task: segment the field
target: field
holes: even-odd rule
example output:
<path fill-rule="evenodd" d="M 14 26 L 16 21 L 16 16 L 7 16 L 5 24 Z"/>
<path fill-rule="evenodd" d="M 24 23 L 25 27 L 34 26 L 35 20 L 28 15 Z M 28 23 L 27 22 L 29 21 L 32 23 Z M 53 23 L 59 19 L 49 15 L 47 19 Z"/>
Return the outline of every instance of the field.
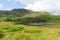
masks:
<path fill-rule="evenodd" d="M 0 22 L 0 40 L 60 40 L 60 25 L 55 25 L 43 26 L 31 26 L 23 25 L 21 24 L 17 25 L 12 22 Z"/>

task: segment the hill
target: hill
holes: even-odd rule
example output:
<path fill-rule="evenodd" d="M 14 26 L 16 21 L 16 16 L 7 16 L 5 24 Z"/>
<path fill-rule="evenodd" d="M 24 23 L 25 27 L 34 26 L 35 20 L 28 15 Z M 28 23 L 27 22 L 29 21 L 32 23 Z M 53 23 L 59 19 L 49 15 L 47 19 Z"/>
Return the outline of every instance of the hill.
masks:
<path fill-rule="evenodd" d="M 0 17 L 5 17 L 7 16 L 10 17 L 12 16 L 15 17 L 13 16 L 20 17 L 28 13 L 28 14 L 32 12 L 34 12 L 26 9 L 13 9 L 9 11 L 8 10 L 4 11 L 6 10 L 0 10 Z"/>
<path fill-rule="evenodd" d="M 43 23 L 41 22 L 46 23 L 60 23 L 60 15 L 52 15 L 51 13 L 45 12 L 40 11 L 42 12 L 35 12 L 30 10 L 24 9 L 12 9 L 14 10 L 6 11 L 0 11 L 0 21 L 2 21 L 2 20 L 6 22 L 6 21 L 10 22 L 14 22 L 23 24 L 30 23 Z"/>

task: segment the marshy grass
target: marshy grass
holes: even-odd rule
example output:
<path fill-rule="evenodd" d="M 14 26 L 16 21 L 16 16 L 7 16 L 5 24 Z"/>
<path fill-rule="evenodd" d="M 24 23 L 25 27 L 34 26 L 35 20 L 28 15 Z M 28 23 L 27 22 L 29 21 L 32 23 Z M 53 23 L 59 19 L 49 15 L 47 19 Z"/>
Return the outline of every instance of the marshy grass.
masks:
<path fill-rule="evenodd" d="M 9 22 L 7 25 L 4 25 L 5 23 L 2 25 L 0 25 L 0 40 L 58 40 L 59 39 L 60 40 L 59 37 L 60 39 L 60 30 L 59 25 L 55 25 L 55 26 L 53 25 L 49 26 L 51 25 L 47 26 L 29 26 L 20 24 L 18 25 L 17 25 L 12 24 L 11 26 Z"/>
<path fill-rule="evenodd" d="M 43 31 L 41 30 L 24 30 L 25 33 L 41 33 Z"/>

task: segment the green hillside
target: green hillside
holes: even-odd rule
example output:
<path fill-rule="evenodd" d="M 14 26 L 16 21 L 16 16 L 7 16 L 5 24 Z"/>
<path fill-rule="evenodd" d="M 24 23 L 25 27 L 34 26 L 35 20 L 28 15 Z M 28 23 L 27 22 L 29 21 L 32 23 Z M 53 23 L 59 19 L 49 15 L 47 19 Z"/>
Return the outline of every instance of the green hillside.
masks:
<path fill-rule="evenodd" d="M 14 17 L 17 16 L 15 17 L 20 17 L 28 13 L 28 14 L 32 12 L 32 11 L 25 9 L 13 9 L 9 11 L 7 10 L 0 10 L 0 17 L 12 17 L 10 16 Z"/>
<path fill-rule="evenodd" d="M 24 9 L 12 9 L 14 10 L 6 11 L 0 11 L 0 21 L 4 21 L 7 22 L 5 21 L 9 22 L 13 22 L 22 24 L 31 23 L 43 23 L 41 22 L 46 23 L 60 23 L 60 16 L 58 15 L 52 15 L 51 13 L 45 12 L 40 11 L 42 12 L 35 12 L 30 10 Z"/>
<path fill-rule="evenodd" d="M 30 23 L 40 23 L 42 22 L 47 23 L 45 22 L 52 23 L 60 23 L 60 16 L 59 15 L 57 16 L 58 15 L 53 15 L 47 12 L 37 12 L 33 13 L 27 14 L 21 17 L 20 16 L 20 20 L 21 22 Z M 17 18 L 17 20 L 18 20 L 18 19 Z"/>

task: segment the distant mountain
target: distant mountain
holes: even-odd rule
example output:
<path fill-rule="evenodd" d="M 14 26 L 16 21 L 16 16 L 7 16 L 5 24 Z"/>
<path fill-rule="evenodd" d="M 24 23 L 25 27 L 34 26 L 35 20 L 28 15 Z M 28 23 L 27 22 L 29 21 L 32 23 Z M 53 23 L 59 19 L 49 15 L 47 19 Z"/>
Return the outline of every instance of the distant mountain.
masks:
<path fill-rule="evenodd" d="M 33 11 L 25 9 L 13 9 L 12 11 L 23 13 L 29 13 L 33 12 Z"/>
<path fill-rule="evenodd" d="M 15 16 L 19 17 L 25 15 L 33 12 L 33 11 L 25 9 L 13 9 L 9 11 L 8 10 L 4 11 L 6 10 L 0 10 L 0 17 L 7 16 Z"/>

